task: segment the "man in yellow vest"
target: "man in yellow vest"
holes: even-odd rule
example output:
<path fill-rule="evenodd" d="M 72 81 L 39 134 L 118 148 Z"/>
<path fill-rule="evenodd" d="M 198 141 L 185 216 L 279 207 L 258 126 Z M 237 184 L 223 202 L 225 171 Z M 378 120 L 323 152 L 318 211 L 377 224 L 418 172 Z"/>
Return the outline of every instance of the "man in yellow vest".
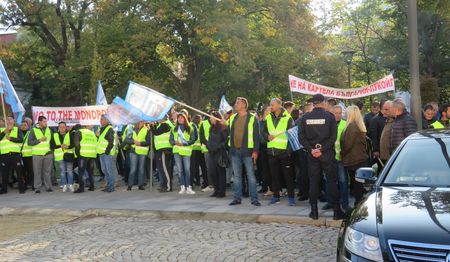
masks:
<path fill-rule="evenodd" d="M 0 192 L 1 195 L 7 193 L 7 189 L 9 177 L 12 168 L 16 173 L 19 187 L 19 191 L 22 195 L 25 191 L 25 187 L 23 174 L 22 169 L 21 160 L 21 156 L 20 152 L 23 139 L 23 134 L 21 130 L 14 125 L 15 121 L 13 116 L 7 116 L 6 127 L 0 134 L 0 170 L 2 174 L 2 186 Z"/>
<path fill-rule="evenodd" d="M 204 153 L 202 151 L 202 147 L 200 135 L 200 131 L 203 121 L 201 115 L 194 115 L 191 125 L 194 127 L 194 131 L 196 139 L 194 144 L 192 148 L 191 165 L 191 184 L 194 184 L 194 179 L 197 186 L 200 186 L 200 168 L 203 179 L 202 189 L 208 186 L 207 169 L 205 157 Z"/>
<path fill-rule="evenodd" d="M 231 163 L 234 174 L 233 184 L 234 188 L 234 199 L 229 205 L 237 205 L 241 204 L 242 190 L 242 167 L 244 164 L 248 181 L 248 187 L 252 205 L 257 206 L 261 205 L 258 199 L 256 189 L 256 182 L 254 166 L 258 156 L 260 140 L 259 137 L 259 123 L 255 116 L 248 112 L 248 100 L 242 97 L 238 97 L 234 105 L 234 108 L 237 113 L 233 114 L 228 120 L 226 124 L 228 124 L 229 142 L 231 157 Z"/>
<path fill-rule="evenodd" d="M 34 174 L 34 181 L 35 193 L 41 193 L 42 184 L 44 184 L 45 188 L 47 192 L 53 192 L 52 188 L 51 177 L 50 177 L 53 166 L 53 153 L 50 147 L 50 142 L 52 138 L 52 133 L 49 127 L 47 127 L 47 119 L 43 116 L 38 116 L 38 127 L 33 128 L 30 132 L 28 139 L 28 145 L 33 147 L 32 148 L 33 170 Z"/>
<path fill-rule="evenodd" d="M 271 190 L 273 191 L 273 195 L 269 204 L 275 204 L 280 202 L 281 181 L 283 176 L 286 184 L 288 195 L 288 202 L 290 206 L 295 206 L 294 177 L 294 164 L 292 160 L 291 153 L 292 153 L 289 147 L 288 138 L 286 131 L 296 125 L 290 115 L 282 106 L 282 101 L 277 98 L 273 98 L 270 103 L 271 113 L 265 118 L 265 125 L 263 133 L 264 138 L 267 142 L 267 150 L 269 167 L 271 175 Z"/>
<path fill-rule="evenodd" d="M 145 190 L 144 186 L 145 164 L 149 150 L 150 141 L 151 137 L 150 136 L 151 134 L 148 129 L 144 124 L 144 121 L 138 121 L 133 130 L 132 138 L 127 141 L 131 145 L 131 149 L 129 154 L 130 166 L 130 171 L 128 179 L 128 186 L 127 190 L 131 192 L 132 186 L 134 185 L 136 174 L 138 181 L 138 190 Z"/>
<path fill-rule="evenodd" d="M 201 151 L 204 157 L 206 163 L 208 163 L 209 155 L 207 147 L 206 147 L 209 137 L 211 125 L 210 118 L 203 120 L 200 125 L 199 131 L 199 135 L 201 146 Z M 205 168 L 205 173 L 202 172 L 203 181 L 202 188 L 202 192 L 210 192 L 214 191 L 214 187 L 212 183 L 212 180 L 208 172 L 207 173 L 207 168 Z"/>
<path fill-rule="evenodd" d="M 60 183 L 63 192 L 67 192 L 67 190 L 74 191 L 73 184 L 73 163 L 75 159 L 74 156 L 74 148 L 73 139 L 67 129 L 67 126 L 65 122 L 60 122 L 58 125 L 58 132 L 53 134 L 53 138 L 51 141 L 51 147 L 54 151 L 54 159 L 58 166 L 59 167 Z"/>
<path fill-rule="evenodd" d="M 34 192 L 34 179 L 33 170 L 32 151 L 32 147 L 28 145 L 28 139 L 30 132 L 30 126 L 28 125 L 28 121 L 24 120 L 23 120 L 20 126 L 20 130 L 22 131 L 24 139 L 23 140 L 21 147 L 21 153 L 23 165 L 23 170 L 25 182 L 25 188 L 30 187 Z"/>
<path fill-rule="evenodd" d="M 151 123 L 151 131 L 154 136 L 154 146 L 156 150 L 157 167 L 159 176 L 160 184 L 159 192 L 163 193 L 172 191 L 173 168 L 172 159 L 172 150 L 173 146 L 169 142 L 171 130 L 175 127 L 174 122 L 176 122 L 177 114 L 175 110 L 172 110 L 169 117 L 165 120 L 159 123 Z"/>
<path fill-rule="evenodd" d="M 75 148 L 75 154 L 77 157 L 78 168 L 77 177 L 78 183 L 78 187 L 74 193 L 84 193 L 85 185 L 83 176 L 87 171 L 89 182 L 89 191 L 94 191 L 93 166 L 95 160 L 97 156 L 96 150 L 97 142 L 97 138 L 94 132 L 88 127 L 82 127 L 78 124 L 72 128 L 74 144 Z"/>
<path fill-rule="evenodd" d="M 438 120 L 434 122 L 430 125 L 430 127 L 436 129 L 449 128 L 450 126 L 450 104 L 445 104 L 440 107 L 439 112 L 440 116 L 441 116 L 440 120 Z"/>
<path fill-rule="evenodd" d="M 98 138 L 96 150 L 99 157 L 101 168 L 103 173 L 105 174 L 105 178 L 107 183 L 106 188 L 102 191 L 109 193 L 114 191 L 114 184 L 115 180 L 116 168 L 113 164 L 116 150 L 114 143 L 115 133 L 113 129 L 105 115 L 102 115 L 100 121 L 101 127 L 98 133 Z"/>

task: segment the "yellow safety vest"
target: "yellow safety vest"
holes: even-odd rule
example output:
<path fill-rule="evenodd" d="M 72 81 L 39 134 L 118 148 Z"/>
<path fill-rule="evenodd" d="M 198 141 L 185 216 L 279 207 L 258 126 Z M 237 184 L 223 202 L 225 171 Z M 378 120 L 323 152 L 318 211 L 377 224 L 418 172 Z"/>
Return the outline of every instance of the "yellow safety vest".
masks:
<path fill-rule="evenodd" d="M 148 129 L 145 126 L 140 129 L 138 134 L 137 135 L 134 129 L 133 132 L 133 137 L 132 135 L 133 140 L 135 140 L 139 142 L 145 142 L 148 133 Z M 135 148 L 135 153 L 138 155 L 148 155 L 149 150 L 149 146 L 137 146 L 134 144 L 132 144 L 132 148 Z"/>
<path fill-rule="evenodd" d="M 67 149 L 63 150 L 62 148 L 58 148 L 54 150 L 54 153 L 55 161 L 62 161 L 65 153 L 73 154 L 74 151 L 72 147 L 72 149 Z M 69 146 L 71 141 L 70 140 L 70 133 L 66 133 L 64 136 L 63 144 L 67 145 Z M 55 145 L 60 146 L 61 144 L 60 138 L 59 137 L 59 133 L 54 133 L 53 135 L 55 143 Z"/>
<path fill-rule="evenodd" d="M 24 136 L 24 141 L 22 145 L 21 154 L 22 152 L 22 157 L 31 157 L 32 155 L 32 146 L 29 146 L 28 143 L 28 138 L 31 131 L 27 131 L 25 135 Z"/>
<path fill-rule="evenodd" d="M 192 150 L 199 151 L 201 151 L 200 132 L 199 134 L 200 130 L 200 128 L 195 125 L 193 124 L 195 123 L 191 123 L 192 128 L 193 127 L 195 126 L 197 129 L 197 136 L 195 141 L 193 145 L 192 146 Z M 200 124 L 199 127 L 201 124 L 200 122 Z"/>
<path fill-rule="evenodd" d="M 346 121 L 342 119 L 341 119 L 338 125 L 337 130 L 337 138 L 335 142 L 335 152 L 336 154 L 335 159 L 339 161 L 341 160 L 340 152 L 341 150 L 341 146 L 340 139 L 344 129 L 345 129 L 346 123 Z"/>
<path fill-rule="evenodd" d="M 97 138 L 94 132 L 93 131 L 88 129 L 83 128 L 79 130 L 79 131 L 82 135 L 80 143 L 80 155 L 81 157 L 90 158 L 95 158 L 97 157 L 96 148 L 97 142 Z"/>
<path fill-rule="evenodd" d="M 1 141 L 0 142 L 0 154 L 16 153 L 20 153 L 21 149 L 21 143 L 14 143 L 7 139 L 7 135 L 5 133 L 5 135 Z M 18 136 L 18 128 L 14 126 L 9 135 L 9 137 L 13 138 L 17 138 Z"/>
<path fill-rule="evenodd" d="M 266 121 L 268 131 L 270 135 L 275 136 L 275 137 L 272 141 L 268 141 L 267 146 L 267 148 L 271 148 L 280 149 L 282 150 L 287 149 L 288 145 L 288 137 L 286 134 L 287 129 L 290 117 L 290 115 L 288 114 L 283 113 L 276 127 L 274 126 L 273 121 L 272 114 L 270 114 L 266 117 L 265 121 Z"/>
<path fill-rule="evenodd" d="M 111 125 L 108 125 L 103 131 L 98 138 L 96 149 L 97 154 L 104 154 L 108 146 L 109 142 L 105 137 L 109 130 L 112 128 Z M 115 155 L 115 145 L 116 135 L 114 131 L 114 136 L 113 147 L 112 147 L 110 152 L 109 155 Z"/>
<path fill-rule="evenodd" d="M 180 146 L 174 145 L 173 148 L 173 152 L 174 154 L 178 154 L 182 156 L 191 156 L 192 154 L 192 145 L 186 146 Z M 174 127 L 172 130 L 174 138 L 175 141 L 181 142 L 181 139 L 180 141 L 178 140 L 179 138 L 178 131 L 177 127 Z M 189 141 L 190 139 L 190 133 L 188 133 L 185 129 L 183 132 L 183 136 L 186 141 Z M 191 129 L 192 131 L 192 127 L 190 127 Z"/>
<path fill-rule="evenodd" d="M 253 127 L 255 120 L 255 116 L 252 114 L 250 114 L 250 118 L 247 129 L 248 133 L 247 137 L 248 139 L 247 144 L 249 149 L 253 149 L 254 148 L 253 135 Z M 232 125 L 236 116 L 237 116 L 237 113 L 236 113 L 232 115 L 228 121 L 230 132 L 232 129 Z M 231 135 L 229 137 L 228 144 L 231 148 Z M 229 133 L 231 134 L 231 132 Z"/>
<path fill-rule="evenodd" d="M 436 121 L 434 122 L 429 126 L 431 126 L 435 129 L 442 129 L 446 127 L 439 121 Z"/>
<path fill-rule="evenodd" d="M 52 150 L 50 148 L 51 133 L 50 129 L 46 126 L 44 133 L 43 133 L 41 129 L 37 128 L 33 128 L 34 133 L 36 140 L 40 140 L 41 138 L 45 136 L 46 137 L 46 141 L 42 142 L 40 142 L 32 147 L 32 155 L 40 156 L 44 156 L 45 155 Z"/>
<path fill-rule="evenodd" d="M 157 150 L 168 148 L 172 148 L 173 147 L 170 143 L 170 135 L 171 131 L 174 127 L 174 124 L 169 120 L 167 120 L 163 123 L 167 123 L 170 127 L 170 129 L 169 131 L 164 133 L 157 136 L 154 136 L 154 141 L 156 151 Z M 158 127 L 159 128 L 161 124 L 159 124 Z"/>
<path fill-rule="evenodd" d="M 203 129 L 205 138 L 208 142 L 209 138 L 210 131 L 211 125 L 211 124 L 208 119 L 203 121 L 202 122 L 200 125 L 200 130 Z M 207 153 L 208 151 L 206 145 L 202 144 L 201 147 L 202 153 Z M 200 137 L 200 133 L 199 131 L 199 135 Z"/>

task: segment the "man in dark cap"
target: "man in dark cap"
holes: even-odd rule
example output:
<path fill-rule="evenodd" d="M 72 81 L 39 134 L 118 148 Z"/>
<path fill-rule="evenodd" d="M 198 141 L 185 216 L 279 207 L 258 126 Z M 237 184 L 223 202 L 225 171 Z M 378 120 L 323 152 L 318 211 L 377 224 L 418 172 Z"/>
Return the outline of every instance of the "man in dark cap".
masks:
<path fill-rule="evenodd" d="M 301 141 L 308 155 L 308 171 L 310 182 L 310 190 L 309 195 L 311 208 L 310 217 L 315 220 L 318 219 L 318 210 L 317 203 L 320 192 L 320 186 L 321 176 L 324 172 L 326 176 L 326 186 L 331 198 L 330 201 L 332 203 L 334 212 L 333 219 L 338 220 L 343 218 L 344 214 L 340 208 L 339 199 L 339 193 L 337 183 L 337 167 L 335 159 L 335 144 L 337 133 L 337 126 L 335 118 L 333 114 L 325 110 L 327 105 L 324 96 L 320 94 L 315 94 L 312 99 L 314 109 L 311 113 L 307 114 L 301 119 L 300 130 Z"/>

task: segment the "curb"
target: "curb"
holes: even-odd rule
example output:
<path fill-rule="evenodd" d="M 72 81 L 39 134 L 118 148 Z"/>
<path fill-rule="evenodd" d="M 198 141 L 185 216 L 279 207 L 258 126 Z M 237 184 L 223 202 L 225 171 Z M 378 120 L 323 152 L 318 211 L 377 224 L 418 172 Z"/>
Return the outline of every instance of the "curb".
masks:
<path fill-rule="evenodd" d="M 34 215 L 51 216 L 58 215 L 71 216 L 79 218 L 103 216 L 120 217 L 134 217 L 149 218 L 169 220 L 178 220 L 182 219 L 187 220 L 208 220 L 245 223 L 259 223 L 263 224 L 276 223 L 293 224 L 315 226 L 322 226 L 339 228 L 341 224 L 341 220 L 333 220 L 328 217 L 322 217 L 317 220 L 313 220 L 308 217 L 275 215 L 264 215 L 246 214 L 199 212 L 167 211 L 128 210 L 124 209 L 97 209 L 99 208 L 82 210 L 50 208 L 18 208 L 2 207 L 0 210 L 0 216 L 15 215 Z"/>

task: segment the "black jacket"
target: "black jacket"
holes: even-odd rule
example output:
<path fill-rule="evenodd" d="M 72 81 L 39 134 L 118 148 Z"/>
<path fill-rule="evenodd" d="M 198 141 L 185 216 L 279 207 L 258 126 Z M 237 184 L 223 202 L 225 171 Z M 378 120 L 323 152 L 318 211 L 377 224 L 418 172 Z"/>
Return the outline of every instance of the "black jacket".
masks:
<path fill-rule="evenodd" d="M 369 134 L 372 142 L 373 149 L 373 152 L 380 152 L 380 140 L 383 129 L 386 122 L 386 116 L 385 118 L 381 112 L 371 119 L 370 124 L 370 130 L 368 130 L 368 136 Z"/>
<path fill-rule="evenodd" d="M 306 150 L 309 152 L 319 143 L 322 147 L 322 152 L 329 150 L 332 150 L 334 153 L 334 148 L 337 136 L 337 124 L 334 115 L 331 113 L 326 111 L 322 108 L 314 108 L 312 112 L 306 114 L 301 118 L 300 127 L 300 141 Z"/>
<path fill-rule="evenodd" d="M 208 150 L 208 152 L 214 153 L 227 148 L 228 140 L 228 128 L 222 129 L 218 127 L 211 126 L 209 137 L 205 144 Z"/>
<path fill-rule="evenodd" d="M 110 128 L 107 133 L 106 132 L 105 138 L 108 142 L 108 145 L 105 151 L 105 154 L 108 155 L 109 155 L 114 145 L 114 132 L 113 128 Z M 104 131 L 106 127 L 110 126 L 111 125 L 107 125 L 103 127 L 102 126 L 99 132 L 100 132 L 100 134 Z"/>

